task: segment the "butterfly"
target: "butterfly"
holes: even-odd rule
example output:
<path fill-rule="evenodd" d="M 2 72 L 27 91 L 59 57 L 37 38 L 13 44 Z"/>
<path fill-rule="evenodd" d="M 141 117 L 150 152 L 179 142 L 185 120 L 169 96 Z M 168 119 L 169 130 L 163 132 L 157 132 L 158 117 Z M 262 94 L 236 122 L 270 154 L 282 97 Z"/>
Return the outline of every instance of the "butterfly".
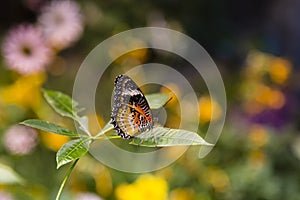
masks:
<path fill-rule="evenodd" d="M 111 123 L 114 127 L 118 134 L 124 139 L 128 139 L 133 138 L 137 134 L 144 131 L 149 130 L 153 128 L 153 123 L 152 112 L 148 103 L 145 96 L 135 82 L 131 78 L 126 75 L 120 75 L 116 77 L 114 84 L 113 99 L 112 106 L 111 119 Z"/>

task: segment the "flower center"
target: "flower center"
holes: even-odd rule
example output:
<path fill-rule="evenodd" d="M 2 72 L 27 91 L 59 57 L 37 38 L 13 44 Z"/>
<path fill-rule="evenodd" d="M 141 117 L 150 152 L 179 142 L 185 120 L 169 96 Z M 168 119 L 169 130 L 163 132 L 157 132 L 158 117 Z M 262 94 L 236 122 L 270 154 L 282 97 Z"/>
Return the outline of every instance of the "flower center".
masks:
<path fill-rule="evenodd" d="M 61 15 L 57 13 L 54 18 L 55 23 L 58 25 L 63 25 L 64 23 L 64 17 Z"/>
<path fill-rule="evenodd" d="M 31 48 L 30 48 L 26 46 L 22 47 L 22 52 L 25 54 L 23 55 L 30 56 L 32 55 L 32 51 Z"/>

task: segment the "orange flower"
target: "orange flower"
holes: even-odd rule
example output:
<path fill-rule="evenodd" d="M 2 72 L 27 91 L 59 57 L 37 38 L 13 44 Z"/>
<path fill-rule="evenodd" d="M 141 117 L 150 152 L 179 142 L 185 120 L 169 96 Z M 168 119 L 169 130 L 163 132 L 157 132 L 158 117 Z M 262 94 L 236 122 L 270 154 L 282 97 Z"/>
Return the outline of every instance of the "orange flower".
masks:
<path fill-rule="evenodd" d="M 285 98 L 281 91 L 273 89 L 272 89 L 269 87 L 262 84 L 260 86 L 259 84 L 255 93 L 254 91 L 254 97 L 257 102 L 261 103 L 270 107 L 274 109 L 278 109 L 282 107 L 285 103 Z"/>
<path fill-rule="evenodd" d="M 220 118 L 222 113 L 222 110 L 219 104 L 214 100 L 208 96 L 204 96 L 199 99 L 200 113 L 200 122 L 205 123 L 207 122 L 216 120 Z"/>
<path fill-rule="evenodd" d="M 57 151 L 61 148 L 61 146 L 65 144 L 65 143 L 69 141 L 69 137 L 64 136 L 48 132 L 43 132 L 41 135 L 41 139 L 44 145 L 50 149 L 56 152 Z"/>
<path fill-rule="evenodd" d="M 281 84 L 285 83 L 289 76 L 291 71 L 291 63 L 284 59 L 280 58 L 276 58 L 274 59 L 273 59 L 272 63 L 269 68 L 269 72 L 271 79 L 275 82 L 279 84 Z"/>

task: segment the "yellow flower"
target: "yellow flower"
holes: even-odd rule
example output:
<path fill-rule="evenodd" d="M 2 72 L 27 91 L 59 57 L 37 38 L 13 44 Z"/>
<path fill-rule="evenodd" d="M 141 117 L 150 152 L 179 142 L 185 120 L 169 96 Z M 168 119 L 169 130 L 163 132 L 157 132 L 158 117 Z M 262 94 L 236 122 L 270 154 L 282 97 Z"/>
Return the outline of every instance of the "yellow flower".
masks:
<path fill-rule="evenodd" d="M 148 50 L 144 48 L 141 48 L 145 46 L 144 42 L 138 39 L 132 39 L 134 38 L 130 39 L 129 39 L 127 44 L 119 44 L 117 43 L 112 46 L 108 51 L 110 57 L 114 59 L 114 62 L 123 66 L 127 67 L 134 66 L 131 64 L 140 64 L 144 62 L 147 58 Z M 124 55 L 121 55 L 128 50 L 129 52 Z"/>
<path fill-rule="evenodd" d="M 241 95 L 244 101 L 243 106 L 246 112 L 250 114 L 257 114 L 262 112 L 267 109 L 278 109 L 282 108 L 285 104 L 285 97 L 281 90 L 279 86 L 284 85 L 287 81 L 291 73 L 292 67 L 291 63 L 288 60 L 265 53 L 257 51 L 253 51 L 248 54 L 247 60 L 246 67 L 243 72 L 246 79 L 241 83 Z"/>
<path fill-rule="evenodd" d="M 274 56 L 270 54 L 264 53 L 257 51 L 254 51 L 250 52 L 247 58 L 247 62 L 246 67 L 244 71 L 246 78 L 250 78 L 253 80 L 263 80 L 266 73 L 270 76 L 271 80 L 276 83 L 281 85 L 285 83 L 289 77 L 291 72 L 292 66 L 290 62 L 289 61 L 279 57 Z"/>
<path fill-rule="evenodd" d="M 144 174 L 146 175 L 141 175 L 134 183 L 130 184 L 125 184 L 119 185 L 116 189 L 115 193 L 118 200 L 166 200 L 168 187 L 166 180 L 162 178 L 148 174 Z"/>
<path fill-rule="evenodd" d="M 40 74 L 35 74 L 24 76 L 19 77 L 16 81 L 15 83 L 4 88 L 0 91 L 0 96 L 5 104 L 13 104 L 22 107 L 27 108 L 31 108 L 34 110 L 38 108 L 41 102 L 42 98 L 41 92 L 40 89 L 46 78 L 46 75 L 43 73 L 38 73 Z"/>
<path fill-rule="evenodd" d="M 113 187 L 113 183 L 112 178 L 110 172 L 108 168 L 101 164 L 95 159 L 89 156 L 85 156 L 81 158 L 81 164 L 76 167 L 77 178 L 76 180 L 76 175 L 71 182 L 73 183 L 72 186 L 72 190 L 79 191 L 77 192 L 87 191 L 88 189 L 86 183 L 83 183 L 81 179 L 84 176 L 93 177 L 93 178 L 95 185 L 94 189 L 95 189 L 98 195 L 99 195 L 105 199 L 111 195 L 112 193 Z"/>
<path fill-rule="evenodd" d="M 247 113 L 252 114 L 256 114 L 261 112 L 269 108 L 274 109 L 278 109 L 282 108 L 285 104 L 285 97 L 283 93 L 280 90 L 271 88 L 271 87 L 261 83 L 257 82 L 250 84 L 246 84 L 242 87 L 245 89 L 243 94 L 244 98 L 243 106 Z M 246 90 L 246 89 L 248 85 L 249 90 Z"/>
<path fill-rule="evenodd" d="M 243 108 L 248 114 L 253 115 L 260 113 L 264 110 L 264 106 L 263 105 L 258 103 L 258 102 L 252 100 L 250 101 L 245 101 L 243 104 Z"/>
<path fill-rule="evenodd" d="M 277 109 L 281 108 L 285 103 L 285 98 L 281 91 L 275 89 L 271 89 L 271 88 L 262 84 L 260 84 L 260 86 L 259 84 L 255 93 L 254 91 L 255 99 L 256 101 L 262 104 L 271 107 L 269 108 Z"/>
<path fill-rule="evenodd" d="M 205 175 L 206 179 L 216 191 L 217 192 L 225 192 L 228 188 L 230 185 L 230 181 L 228 176 L 226 172 L 223 170 L 216 167 L 210 167 L 206 170 Z"/>
<path fill-rule="evenodd" d="M 280 58 L 274 58 L 269 68 L 269 72 L 271 79 L 275 82 L 279 84 L 281 84 L 285 83 L 289 76 L 291 71 L 291 63 L 288 61 L 284 59 Z"/>
<path fill-rule="evenodd" d="M 105 197 L 109 197 L 107 196 L 111 195 L 112 189 L 112 179 L 111 175 L 109 171 L 106 167 L 99 167 L 96 171 L 94 177 L 96 184 L 96 190 L 100 196 Z"/>
<path fill-rule="evenodd" d="M 248 54 L 246 62 L 246 67 L 244 71 L 246 77 L 248 78 L 255 79 L 259 79 L 265 72 L 265 67 L 268 66 L 271 58 L 271 55 L 257 51 L 252 51 Z"/>
<path fill-rule="evenodd" d="M 170 194 L 170 200 L 193 200 L 195 199 L 195 195 L 193 190 L 189 189 L 186 189 L 181 188 L 173 190 L 172 190 Z"/>
<path fill-rule="evenodd" d="M 249 160 L 251 166 L 255 168 L 259 168 L 263 167 L 266 162 L 266 156 L 264 152 L 260 150 L 254 150 L 256 151 L 252 151 L 249 156 L 248 160 Z"/>
<path fill-rule="evenodd" d="M 168 180 L 172 178 L 174 171 L 173 173 L 173 168 L 169 166 L 170 167 L 166 167 L 157 171 L 156 173 L 156 177 L 157 176 L 164 178 L 166 180 Z"/>
<path fill-rule="evenodd" d="M 214 100 L 208 96 L 204 96 L 199 99 L 200 113 L 200 121 L 201 123 L 205 123 L 211 121 L 213 121 L 219 119 L 222 113 L 222 110 L 219 104 Z"/>
<path fill-rule="evenodd" d="M 268 140 L 268 136 L 267 132 L 262 126 L 258 125 L 254 125 L 251 130 L 250 135 L 250 140 L 256 149 L 257 148 L 262 147 L 266 144 Z"/>
<path fill-rule="evenodd" d="M 6 123 L 7 123 L 8 119 L 8 114 L 6 110 L 5 111 L 5 107 L 6 106 L 2 105 L 1 98 L 0 101 L 0 129 L 4 128 Z"/>

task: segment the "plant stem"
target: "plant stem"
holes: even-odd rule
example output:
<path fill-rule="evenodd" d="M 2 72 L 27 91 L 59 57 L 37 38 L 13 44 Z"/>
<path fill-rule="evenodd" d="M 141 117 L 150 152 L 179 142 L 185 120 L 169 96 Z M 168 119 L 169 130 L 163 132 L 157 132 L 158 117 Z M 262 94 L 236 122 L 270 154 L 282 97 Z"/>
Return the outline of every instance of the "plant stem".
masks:
<path fill-rule="evenodd" d="M 58 192 L 55 200 L 59 200 L 63 189 L 65 185 L 66 182 L 70 176 L 71 173 L 77 163 L 79 159 L 75 160 L 74 162 L 67 172 L 63 181 L 62 182 Z"/>
<path fill-rule="evenodd" d="M 109 123 L 105 125 L 101 131 L 94 137 L 98 138 L 96 137 L 103 135 L 109 131 L 114 129 L 113 126 L 110 126 L 109 128 L 110 123 L 109 121 Z"/>
<path fill-rule="evenodd" d="M 119 139 L 122 137 L 118 135 L 105 136 L 107 135 L 100 135 L 102 136 L 97 136 L 93 138 L 94 140 L 101 139 L 105 139 L 103 140 L 108 139 Z"/>
<path fill-rule="evenodd" d="M 91 136 L 91 133 L 87 130 L 86 130 L 84 125 L 82 123 L 80 117 L 76 116 L 76 122 L 80 125 L 78 126 L 82 127 L 82 130 L 89 136 Z"/>

